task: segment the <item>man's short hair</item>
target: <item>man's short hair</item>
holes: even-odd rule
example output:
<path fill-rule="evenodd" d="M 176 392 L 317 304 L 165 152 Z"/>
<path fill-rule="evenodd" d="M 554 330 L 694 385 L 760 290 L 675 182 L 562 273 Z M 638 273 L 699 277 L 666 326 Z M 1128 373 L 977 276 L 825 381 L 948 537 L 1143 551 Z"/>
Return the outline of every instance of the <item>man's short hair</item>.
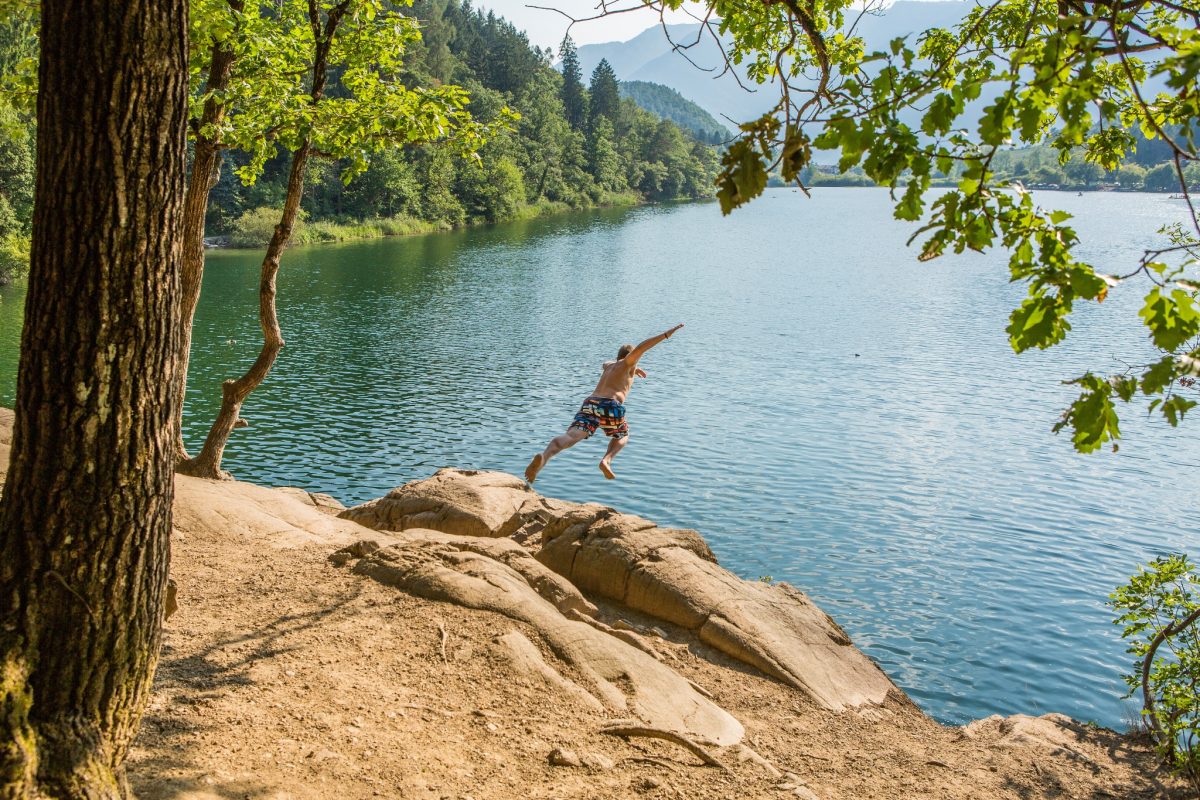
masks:
<path fill-rule="evenodd" d="M 632 344 L 623 344 L 618 351 L 618 360 L 623 359 L 633 351 L 634 347 Z"/>

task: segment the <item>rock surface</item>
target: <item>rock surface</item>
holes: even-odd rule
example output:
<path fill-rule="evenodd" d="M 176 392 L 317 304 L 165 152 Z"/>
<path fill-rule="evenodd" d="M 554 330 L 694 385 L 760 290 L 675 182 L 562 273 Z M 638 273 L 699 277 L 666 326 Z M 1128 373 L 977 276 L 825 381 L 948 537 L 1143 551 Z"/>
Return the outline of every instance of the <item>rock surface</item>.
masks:
<path fill-rule="evenodd" d="M 472 608 L 494 611 L 534 627 L 556 656 L 583 675 L 589 693 L 610 711 L 634 716 L 652 726 L 696 736 L 725 747 L 741 740 L 744 730 L 734 717 L 697 691 L 686 679 L 648 654 L 582 621 L 570 620 L 563 612 L 579 608 L 576 600 L 538 572 L 546 569 L 532 560 L 520 570 L 522 558 L 511 551 L 508 559 L 516 568 L 489 554 L 472 538 L 416 530 L 397 534 L 398 542 L 365 555 L 353 568 L 354 572 L 428 599 L 441 600 Z M 554 588 L 538 592 L 537 584 Z M 503 549 L 520 547 L 512 542 Z"/>
<path fill-rule="evenodd" d="M 344 518 L 376 530 L 401 531 L 411 528 L 431 529 L 457 535 L 493 538 L 528 535 L 542 531 L 549 524 L 569 524 L 572 513 L 581 508 L 601 510 L 599 505 L 579 506 L 542 497 L 528 488 L 524 481 L 506 473 L 441 469 L 428 479 L 411 482 L 393 490 L 383 497 L 348 509 L 340 514 Z"/>
<path fill-rule="evenodd" d="M 1081 724 L 1063 714 L 1051 713 L 1036 717 L 1022 714 L 1005 717 L 996 715 L 970 723 L 962 729 L 967 738 L 989 738 L 995 741 L 995 746 L 1014 749 L 1035 748 L 1042 749 L 1055 755 L 1075 759 L 1092 765 L 1095 761 L 1084 752 L 1082 741 L 1085 732 Z"/>
<path fill-rule="evenodd" d="M 320 510 L 335 516 L 346 510 L 345 506 L 335 498 L 328 494 L 319 492 L 311 492 L 298 487 L 275 487 L 276 491 L 290 495 Z"/>
<path fill-rule="evenodd" d="M 842 629 L 801 592 L 785 584 L 770 585 L 742 580 L 721 567 L 700 535 L 692 530 L 661 528 L 647 520 L 593 504 L 580 505 L 538 496 L 521 479 L 502 473 L 443 469 L 427 480 L 412 482 L 380 499 L 344 511 L 341 517 L 387 532 L 422 526 L 469 537 L 510 537 L 523 542 L 541 562 L 582 590 L 695 632 L 704 643 L 802 691 L 827 710 L 882 704 L 889 693 L 902 698 L 903 694 L 872 661 L 855 648 Z"/>
<path fill-rule="evenodd" d="M 213 800 L 224 797 L 288 797 L 298 800 L 415 797 L 503 800 L 796 797 L 825 800 L 910 797 L 943 800 L 1062 798 L 1184 798 L 1187 788 L 1154 771 L 1158 762 L 1150 747 L 1109 731 L 1077 727 L 1071 748 L 1091 761 L 1039 744 L 1016 744 L 1019 725 L 990 721 L 972 737 L 939 725 L 894 696 L 850 714 L 824 710 L 790 685 L 721 657 L 680 628 L 620 613 L 606 600 L 597 620 L 579 590 L 533 557 L 542 542 L 568 535 L 560 517 L 550 518 L 523 548 L 513 541 L 410 529 L 400 534 L 375 531 L 329 515 L 298 496 L 243 484 L 179 479 L 172 572 L 180 586 L 181 608 L 169 621 L 153 697 L 130 761 L 130 779 L 141 800 Z M 652 675 L 664 668 L 735 721 L 746 730 L 743 742 L 727 748 L 704 745 L 733 772 L 713 767 L 670 740 L 620 738 L 604 733 L 641 703 L 626 677 L 577 657 L 594 637 L 600 653 L 617 647 L 624 669 Z M 484 608 L 427 599 L 355 573 L 354 566 L 404 543 L 423 575 L 441 571 L 487 598 Z M 666 532 L 662 540 L 712 565 L 701 540 L 688 532 Z M 573 752 L 581 767 L 551 767 L 547 756 L 556 747 Z M 543 616 L 568 639 L 561 656 L 540 626 Z M 597 514 L 574 506 L 566 517 L 591 527 Z M 516 488 L 520 509 L 545 509 L 543 502 Z M 605 704 L 597 675 L 620 693 Z M 329 555 L 340 548 L 343 567 L 331 566 Z M 688 721 L 652 717 L 689 731 Z M 538 609 L 490 611 L 508 604 Z M 659 653 L 660 661 L 633 642 Z"/>
<path fill-rule="evenodd" d="M 343 546 L 364 538 L 365 531 L 362 527 L 317 510 L 315 504 L 283 492 L 242 482 L 215 481 L 176 475 L 175 530 L 196 534 L 223 535 L 229 532 L 247 537 L 247 544 L 259 543 L 274 548 L 298 547 L 313 544 Z"/>

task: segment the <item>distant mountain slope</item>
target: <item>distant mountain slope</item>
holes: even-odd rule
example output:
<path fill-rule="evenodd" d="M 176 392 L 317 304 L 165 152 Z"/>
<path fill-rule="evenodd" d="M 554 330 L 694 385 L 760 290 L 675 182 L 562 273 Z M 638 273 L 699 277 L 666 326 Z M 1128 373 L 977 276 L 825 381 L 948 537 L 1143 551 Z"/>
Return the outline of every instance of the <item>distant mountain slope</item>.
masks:
<path fill-rule="evenodd" d="M 578 47 L 578 55 L 584 75 L 588 76 L 601 59 L 607 59 L 614 69 L 620 82 L 641 81 L 669 86 L 719 120 L 738 122 L 758 116 L 771 107 L 771 95 L 766 91 L 749 92 L 740 87 L 736 78 L 731 73 L 717 77 L 724 66 L 724 58 L 716 41 L 708 33 L 700 37 L 701 28 L 698 24 L 654 26 L 628 41 L 585 45 Z M 674 52 L 672 42 L 686 48 Z M 739 70 L 740 76 L 744 78 L 744 71 Z"/>
<path fill-rule="evenodd" d="M 602 58 L 608 60 L 620 80 L 635 80 L 635 74 L 648 63 L 671 51 L 670 39 L 677 41 L 683 40 L 690 36 L 694 39 L 698 28 L 697 24 L 682 24 L 663 27 L 658 25 L 648 28 L 629 41 L 581 45 L 577 49 L 585 80 Z"/>
<path fill-rule="evenodd" d="M 669 87 L 660 84 L 642 81 L 627 81 L 619 83 L 621 94 L 633 100 L 637 105 L 661 118 L 671 120 L 681 127 L 691 132 L 704 142 L 715 144 L 731 138 L 731 132 L 702 108 Z"/>
<path fill-rule="evenodd" d="M 602 58 L 608 60 L 620 81 L 643 81 L 661 84 L 677 91 L 729 126 L 758 116 L 771 108 L 777 100 L 777 93 L 772 86 L 757 86 L 746 79 L 744 69 L 734 68 L 745 89 L 731 73 L 721 74 L 726 65 L 720 47 L 709 33 L 701 34 L 700 24 L 653 26 L 627 42 L 615 42 L 579 46 L 578 55 L 586 78 Z M 971 0 L 947 0 L 943 2 L 922 2 L 918 0 L 899 0 L 881 14 L 867 15 L 859 22 L 856 32 L 864 36 L 868 49 L 883 49 L 892 38 L 918 33 L 931 27 L 953 25 L 973 7 Z M 672 41 L 681 49 L 673 50 Z"/>

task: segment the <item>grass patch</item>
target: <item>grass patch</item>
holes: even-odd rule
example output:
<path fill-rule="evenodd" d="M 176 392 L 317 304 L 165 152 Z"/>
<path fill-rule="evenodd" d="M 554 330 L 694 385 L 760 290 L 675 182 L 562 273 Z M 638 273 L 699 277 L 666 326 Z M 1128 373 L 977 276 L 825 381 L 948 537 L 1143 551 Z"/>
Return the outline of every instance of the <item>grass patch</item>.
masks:
<path fill-rule="evenodd" d="M 303 211 L 294 226 L 291 239 L 292 245 L 306 245 L 388 237 L 418 235 L 451 230 L 454 226 L 444 221 L 432 222 L 405 215 L 356 221 L 340 222 L 331 220 L 307 221 Z M 646 202 L 641 195 L 633 191 L 620 192 L 602 192 L 595 196 L 582 195 L 578 203 L 544 200 L 522 205 L 502 221 L 528 220 L 586 208 L 636 206 Z M 230 246 L 237 248 L 261 248 L 269 243 L 280 216 L 280 208 L 260 207 L 245 212 L 233 222 L 229 235 Z M 481 219 L 472 221 L 468 225 L 486 223 Z"/>
<path fill-rule="evenodd" d="M 298 245 L 339 242 L 350 240 L 412 235 L 448 230 L 450 226 L 443 222 L 429 222 L 412 217 L 401 215 L 391 218 L 380 218 L 354 222 L 340 222 L 329 220 L 309 222 L 301 217 L 292 228 L 291 244 Z M 230 245 L 239 248 L 257 248 L 267 246 L 273 234 L 281 213 L 280 209 L 261 207 L 246 212 L 233 223 L 229 235 Z"/>
<path fill-rule="evenodd" d="M 298 244 L 330 243 L 350 240 L 415 235 L 447 230 L 451 227 L 445 223 L 430 222 L 406 216 L 398 216 L 391 218 L 372 219 L 359 222 L 341 223 L 330 221 L 322 221 L 305 224 L 302 230 L 296 232 L 293 236 L 293 243 Z"/>

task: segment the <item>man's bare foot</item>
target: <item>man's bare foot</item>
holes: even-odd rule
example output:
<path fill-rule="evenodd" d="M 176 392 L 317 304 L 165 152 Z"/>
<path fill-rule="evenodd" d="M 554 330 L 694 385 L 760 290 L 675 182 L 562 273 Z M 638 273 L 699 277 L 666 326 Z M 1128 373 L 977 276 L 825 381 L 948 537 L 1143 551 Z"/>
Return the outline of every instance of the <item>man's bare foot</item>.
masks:
<path fill-rule="evenodd" d="M 606 478 L 611 480 L 615 478 L 615 474 L 610 467 L 608 463 L 603 460 L 599 462 L 599 468 Z"/>
<path fill-rule="evenodd" d="M 538 453 L 531 460 L 525 470 L 525 477 L 528 483 L 532 484 L 535 480 L 538 473 L 542 467 L 543 463 L 542 454 Z"/>

